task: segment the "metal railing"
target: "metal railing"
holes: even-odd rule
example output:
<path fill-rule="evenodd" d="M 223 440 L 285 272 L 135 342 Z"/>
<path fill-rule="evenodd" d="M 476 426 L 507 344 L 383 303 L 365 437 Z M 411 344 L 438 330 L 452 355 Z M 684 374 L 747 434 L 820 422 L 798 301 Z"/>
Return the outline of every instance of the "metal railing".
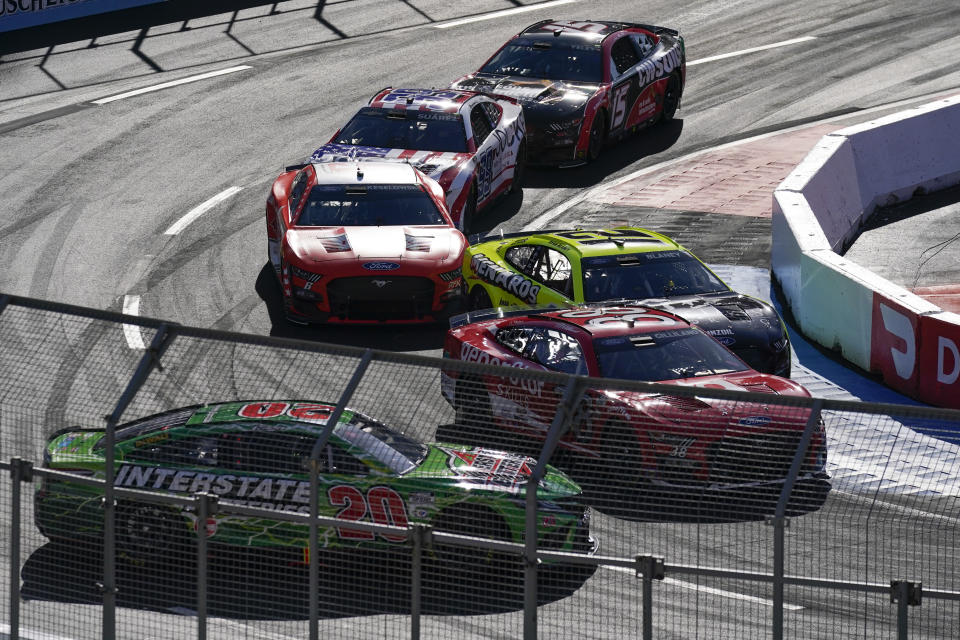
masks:
<path fill-rule="evenodd" d="M 952 561 L 957 549 L 960 412 L 604 380 L 201 329 L 3 295 L 0 299 L 0 376 L 8 383 L 0 394 L 0 454 L 9 478 L 5 547 L 9 577 L 5 602 L 8 637 L 132 637 L 150 628 L 156 636 L 212 638 L 235 634 L 238 624 L 254 635 L 462 637 L 538 636 L 745 637 L 954 637 L 960 625 L 960 591 Z M 324 401 L 332 407 L 308 457 L 309 513 L 259 507 L 222 492 L 148 491 L 117 483 L 114 455 L 117 426 L 175 407 L 247 399 Z M 469 473 L 484 484 L 500 477 L 484 464 L 508 464 L 490 451 L 513 450 L 528 468 L 491 509 L 476 496 L 448 499 L 423 487 L 403 496 L 404 527 L 373 520 L 377 503 L 361 492 L 363 515 L 331 497 L 335 482 L 323 469 L 323 453 L 342 415 L 360 410 L 415 440 L 439 442 L 451 468 L 468 458 Z M 23 490 L 27 483 L 67 482 L 103 496 L 95 544 L 41 537 Z M 116 528 L 137 531 L 123 506 L 158 505 L 188 515 L 195 531 L 183 554 L 137 563 L 126 556 Z M 103 472 L 85 476 L 44 467 L 35 455 L 54 432 L 71 423 L 104 430 Z M 295 526 L 307 556 L 290 561 L 291 548 L 226 546 L 216 537 L 224 527 L 270 522 L 251 532 L 251 539 Z M 567 481 L 576 482 L 577 500 L 590 505 L 590 534 L 601 543 L 598 553 L 559 526 L 564 507 L 549 493 Z M 628 396 L 638 403 L 660 399 L 642 429 L 614 399 Z M 131 352 L 123 338 L 124 327 L 151 332 L 147 351 Z M 270 500 L 269 473 L 237 479 Z M 488 406 L 466 381 L 487 380 L 494 404 Z M 818 446 L 825 451 L 830 480 L 816 475 Z M 369 535 L 380 547 L 343 544 Z M 90 618 L 89 604 L 99 605 L 99 621 Z M 698 475 L 709 472 L 726 481 L 705 481 Z M 153 593 L 145 583 L 172 585 Z M 69 520 L 78 531 L 87 523 Z"/>

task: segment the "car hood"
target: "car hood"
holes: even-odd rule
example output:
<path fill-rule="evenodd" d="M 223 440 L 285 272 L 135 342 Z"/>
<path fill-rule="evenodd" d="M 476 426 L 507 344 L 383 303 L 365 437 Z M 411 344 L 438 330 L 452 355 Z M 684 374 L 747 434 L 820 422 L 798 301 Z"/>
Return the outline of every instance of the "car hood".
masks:
<path fill-rule="evenodd" d="M 311 156 L 311 162 L 354 161 L 381 161 L 404 162 L 412 165 L 433 179 L 438 180 L 443 172 L 468 160 L 472 157 L 472 153 L 442 152 L 336 144 L 330 143 L 318 148 Z"/>
<path fill-rule="evenodd" d="M 428 455 L 416 470 L 406 476 L 412 477 L 442 479 L 455 482 L 459 488 L 471 491 L 492 491 L 522 494 L 537 464 L 534 458 L 500 450 L 459 445 L 430 444 Z M 576 496 L 581 493 L 580 487 L 560 470 L 548 465 L 546 474 L 539 484 L 538 499 L 546 499 Z"/>
<path fill-rule="evenodd" d="M 588 100 L 599 88 L 599 84 L 582 83 L 515 76 L 496 76 L 481 73 L 466 77 L 455 84 L 457 88 L 504 96 L 522 103 L 526 116 L 533 106 L 534 116 L 538 105 L 548 106 L 554 115 L 559 111 L 567 110 L 576 111 L 581 110 Z"/>
<path fill-rule="evenodd" d="M 308 262 L 325 262 L 337 260 L 361 260 L 384 261 L 423 260 L 442 261 L 454 256 L 455 249 L 461 245 L 456 241 L 457 231 L 449 227 L 361 226 L 342 227 L 300 228 L 289 230 L 286 234 L 286 243 L 302 261 Z M 396 264 L 386 263 L 380 267 L 370 266 L 371 271 L 390 271 L 400 267 Z"/>
<path fill-rule="evenodd" d="M 757 299 L 734 292 L 642 300 L 642 304 L 672 313 L 697 326 L 729 348 L 756 346 L 767 348 L 784 334 L 780 318 L 773 307 Z"/>

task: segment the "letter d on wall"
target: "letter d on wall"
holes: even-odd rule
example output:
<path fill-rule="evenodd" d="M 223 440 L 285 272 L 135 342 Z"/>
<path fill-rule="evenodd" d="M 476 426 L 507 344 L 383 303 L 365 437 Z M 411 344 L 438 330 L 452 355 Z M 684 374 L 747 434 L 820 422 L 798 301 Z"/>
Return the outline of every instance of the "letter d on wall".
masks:
<path fill-rule="evenodd" d="M 960 376 L 960 353 L 956 344 L 950 339 L 943 336 L 938 336 L 937 359 L 937 382 L 944 384 L 952 384 L 956 382 Z M 952 354 L 952 369 L 949 373 L 945 371 L 946 358 L 945 357 L 947 350 Z"/>

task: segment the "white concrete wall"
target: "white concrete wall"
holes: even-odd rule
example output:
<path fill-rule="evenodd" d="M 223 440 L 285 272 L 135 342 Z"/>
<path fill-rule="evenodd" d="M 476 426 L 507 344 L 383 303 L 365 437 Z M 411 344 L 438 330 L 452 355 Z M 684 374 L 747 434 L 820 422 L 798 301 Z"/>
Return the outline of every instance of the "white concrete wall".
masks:
<path fill-rule="evenodd" d="M 946 329 L 952 335 L 960 331 L 957 314 L 943 314 L 937 306 L 839 256 L 857 235 L 863 222 L 877 207 L 903 201 L 917 194 L 960 184 L 960 95 L 932 103 L 826 135 L 773 193 L 772 268 L 802 334 L 824 346 L 838 351 L 852 364 L 884 374 L 886 383 L 919 399 L 950 397 L 942 388 L 943 376 L 937 381 L 935 371 L 924 369 L 917 358 L 911 376 L 890 375 L 895 358 L 903 369 L 903 358 L 894 346 L 886 351 L 876 348 L 877 342 L 889 343 L 886 328 L 872 326 L 878 300 L 895 301 L 916 327 L 921 327 L 920 318 L 933 316 L 942 322 L 922 324 Z M 943 337 L 912 335 L 915 350 Z M 960 407 L 960 381 L 955 398 L 949 405 Z M 934 394 L 933 386 L 942 385 Z"/>

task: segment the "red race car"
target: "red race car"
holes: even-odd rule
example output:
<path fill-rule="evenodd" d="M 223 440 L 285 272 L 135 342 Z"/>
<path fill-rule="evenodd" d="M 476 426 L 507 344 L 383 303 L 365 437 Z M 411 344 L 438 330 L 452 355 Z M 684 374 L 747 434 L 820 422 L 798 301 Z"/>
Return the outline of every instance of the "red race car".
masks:
<path fill-rule="evenodd" d="M 394 163 L 336 163 L 312 163 L 290 167 L 274 181 L 265 205 L 269 260 L 280 282 L 286 319 L 298 324 L 317 322 L 353 322 L 360 323 L 445 321 L 461 307 L 462 257 L 467 240 L 453 224 L 445 204 L 443 190 L 436 182 L 409 165 Z"/>
<path fill-rule="evenodd" d="M 759 493 L 775 496 L 787 473 L 811 411 L 803 407 L 635 392 L 589 389 L 574 417 L 571 431 L 563 437 L 553 463 L 566 468 L 587 488 L 591 480 L 631 489 Z M 516 368 L 536 369 L 591 376 L 802 397 L 810 397 L 803 387 L 788 379 L 756 372 L 706 333 L 673 314 L 643 306 L 626 305 L 617 307 L 585 306 L 564 309 L 520 310 L 457 326 L 448 332 L 444 348 L 444 357 Z M 549 383 L 509 375 L 480 377 L 459 374 L 448 367 L 440 378 L 443 395 L 456 409 L 455 433 L 442 436 L 456 442 L 482 442 L 505 448 L 539 450 L 564 390 Z M 826 442 L 821 421 L 805 456 L 797 486 L 807 484 L 820 494 L 805 506 L 817 508 L 826 496 Z M 471 314 L 453 320 L 454 326 L 471 319 Z"/>
<path fill-rule="evenodd" d="M 493 204 L 497 197 L 521 190 L 526 159 L 525 126 L 522 108 L 511 98 L 487 96 L 473 92 L 452 90 L 395 88 L 387 87 L 373 96 L 367 106 L 359 110 L 328 142 L 313 153 L 312 161 L 365 160 L 404 162 L 411 164 L 438 181 L 444 190 L 451 216 L 460 229 L 469 230 L 477 213 Z"/>
<path fill-rule="evenodd" d="M 532 163 L 565 166 L 573 166 L 597 159 L 606 141 L 621 138 L 656 122 L 671 120 L 679 107 L 686 77 L 684 40 L 676 30 L 653 25 L 605 21 L 544 20 L 529 26 L 506 43 L 476 72 L 455 81 L 453 88 L 515 98 L 522 104 L 528 130 L 528 157 Z"/>

